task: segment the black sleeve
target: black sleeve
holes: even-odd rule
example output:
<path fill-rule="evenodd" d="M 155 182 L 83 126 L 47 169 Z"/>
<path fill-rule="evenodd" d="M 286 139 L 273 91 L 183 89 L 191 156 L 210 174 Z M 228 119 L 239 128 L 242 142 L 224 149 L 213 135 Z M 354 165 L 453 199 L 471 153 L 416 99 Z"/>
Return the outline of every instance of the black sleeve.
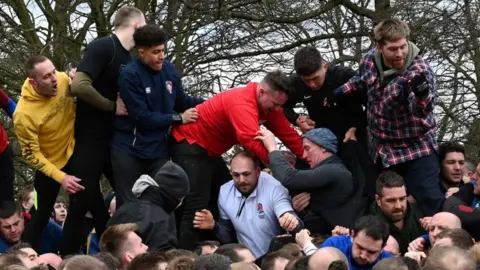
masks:
<path fill-rule="evenodd" d="M 234 227 L 232 222 L 229 220 L 220 219 L 219 221 L 215 223 L 213 230 L 214 233 L 216 238 L 223 244 L 234 243 L 237 241 Z"/>
<path fill-rule="evenodd" d="M 345 104 L 345 106 L 348 110 L 347 114 L 351 116 L 350 127 L 354 127 L 359 129 L 367 125 L 366 111 L 364 110 L 363 106 L 366 106 L 366 99 L 360 94 L 356 94 L 351 98 L 342 100 Z M 358 73 L 349 67 L 338 66 L 336 71 L 335 77 L 339 78 L 338 85 L 342 85 L 346 83 L 353 77 Z"/>
<path fill-rule="evenodd" d="M 77 72 L 83 72 L 88 74 L 92 81 L 95 81 L 101 73 L 104 68 L 108 66 L 111 62 L 114 56 L 115 46 L 112 37 L 103 37 L 99 39 L 91 42 L 86 48 L 82 59 L 77 69 Z"/>
<path fill-rule="evenodd" d="M 480 208 L 475 208 L 469 207 L 473 201 L 473 184 L 468 184 L 461 187 L 459 191 L 450 197 L 446 199 L 443 206 L 443 210 L 455 214 L 461 220 L 462 226 L 476 225 L 480 223 Z"/>
<path fill-rule="evenodd" d="M 337 178 L 338 174 L 345 174 L 344 178 L 349 176 L 347 171 L 343 172 L 337 170 L 328 165 L 319 166 L 313 169 L 301 170 L 296 169 L 289 165 L 280 151 L 272 151 L 269 155 L 269 159 L 272 172 L 275 178 L 285 187 L 290 190 L 309 190 L 317 188 L 321 188 L 329 184 Z"/>
<path fill-rule="evenodd" d="M 291 77 L 290 75 L 290 79 L 292 90 L 292 91 L 288 98 L 287 102 L 283 105 L 283 110 L 286 117 L 289 121 L 292 124 L 296 126 L 296 121 L 299 116 L 294 110 L 296 104 L 303 101 L 303 96 L 299 87 L 299 82 L 300 78 L 296 75 L 292 75 Z"/>

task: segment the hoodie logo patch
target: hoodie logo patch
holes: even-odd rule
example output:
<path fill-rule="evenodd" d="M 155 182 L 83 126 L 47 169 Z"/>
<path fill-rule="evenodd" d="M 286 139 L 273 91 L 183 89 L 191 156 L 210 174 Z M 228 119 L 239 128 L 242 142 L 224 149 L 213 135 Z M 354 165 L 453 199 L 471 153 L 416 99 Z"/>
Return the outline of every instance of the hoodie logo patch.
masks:
<path fill-rule="evenodd" d="M 170 94 L 172 94 L 173 89 L 173 85 L 172 81 L 166 81 L 166 87 Z"/>

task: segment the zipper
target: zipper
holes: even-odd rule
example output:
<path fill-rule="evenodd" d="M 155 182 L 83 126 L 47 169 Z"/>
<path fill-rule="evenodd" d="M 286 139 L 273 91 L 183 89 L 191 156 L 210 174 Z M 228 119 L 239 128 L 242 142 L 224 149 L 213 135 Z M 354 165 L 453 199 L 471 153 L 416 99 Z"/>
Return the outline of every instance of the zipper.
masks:
<path fill-rule="evenodd" d="M 132 145 L 135 146 L 136 138 L 136 127 L 135 125 L 133 133 L 134 137 Z"/>

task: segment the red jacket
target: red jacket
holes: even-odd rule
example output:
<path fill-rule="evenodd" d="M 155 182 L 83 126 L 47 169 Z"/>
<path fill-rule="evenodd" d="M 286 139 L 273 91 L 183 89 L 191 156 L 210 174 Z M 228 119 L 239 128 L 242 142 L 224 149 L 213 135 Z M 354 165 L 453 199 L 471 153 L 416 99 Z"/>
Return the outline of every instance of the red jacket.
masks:
<path fill-rule="evenodd" d="M 0 153 L 4 153 L 2 152 L 7 148 L 8 144 L 8 136 L 1 123 L 0 124 Z M 8 107 L 9 99 L 9 98 L 0 88 L 0 108 L 2 108 L 4 109 Z"/>
<path fill-rule="evenodd" d="M 302 140 L 300 136 L 291 126 L 284 114 L 282 109 L 271 112 L 266 115 L 259 113 L 256 98 L 256 91 L 258 83 L 250 83 L 245 87 L 234 88 L 218 94 L 196 107 L 199 113 L 199 118 L 197 122 L 183 125 L 174 126 L 172 133 L 177 142 L 186 139 L 189 144 L 196 143 L 208 151 L 211 156 L 220 156 L 236 144 L 241 144 L 248 150 L 256 155 L 264 162 L 268 164 L 268 152 L 261 141 L 254 140 L 261 124 L 263 124 L 275 134 L 296 156 L 301 158 L 303 154 Z"/>

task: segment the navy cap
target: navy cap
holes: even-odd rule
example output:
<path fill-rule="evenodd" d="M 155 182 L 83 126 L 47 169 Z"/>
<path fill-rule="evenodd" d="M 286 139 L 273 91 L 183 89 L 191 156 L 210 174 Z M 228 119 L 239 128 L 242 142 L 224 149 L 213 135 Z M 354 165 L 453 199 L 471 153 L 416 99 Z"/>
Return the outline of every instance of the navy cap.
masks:
<path fill-rule="evenodd" d="M 306 138 L 316 144 L 330 152 L 336 154 L 337 152 L 337 137 L 333 134 L 331 130 L 327 128 L 318 128 L 311 130 L 306 133 L 301 137 Z"/>

